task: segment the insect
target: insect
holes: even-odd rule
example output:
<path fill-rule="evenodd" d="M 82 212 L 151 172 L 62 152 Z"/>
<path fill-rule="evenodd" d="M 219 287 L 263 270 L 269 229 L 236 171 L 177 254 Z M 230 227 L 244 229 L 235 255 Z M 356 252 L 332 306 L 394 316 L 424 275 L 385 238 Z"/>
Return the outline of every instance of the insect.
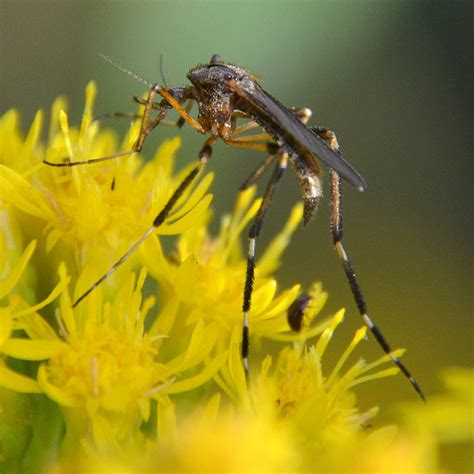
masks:
<path fill-rule="evenodd" d="M 364 297 L 349 256 L 342 245 L 343 231 L 341 201 L 343 179 L 362 193 L 367 187 L 362 176 L 343 158 L 335 134 L 326 128 L 307 126 L 311 113 L 308 108 L 288 109 L 263 89 L 252 74 L 240 67 L 223 61 L 219 55 L 213 55 L 209 63 L 195 67 L 186 74 L 191 85 L 168 88 L 147 81 L 102 55 L 105 60 L 149 88 L 146 99 L 134 97 L 135 101 L 144 106 L 139 135 L 131 150 L 98 158 L 75 162 L 52 163 L 45 161 L 49 166 L 74 166 L 95 163 L 141 151 L 147 137 L 164 119 L 168 111 L 174 109 L 181 116 L 175 124 L 178 128 L 187 123 L 203 134 L 210 133 L 199 153 L 196 165 L 179 185 L 147 231 L 108 271 L 74 302 L 73 307 L 77 305 L 124 262 L 153 231 L 163 223 L 179 198 L 192 182 L 211 157 L 212 145 L 219 139 L 232 146 L 262 151 L 268 155 L 241 186 L 241 190 L 245 190 L 256 182 L 265 170 L 273 165 L 274 169 L 264 193 L 262 202 L 248 235 L 248 248 L 242 310 L 243 319 L 241 354 L 245 372 L 248 376 L 249 338 L 249 313 L 251 306 L 256 260 L 256 244 L 275 190 L 286 169 L 291 165 L 296 175 L 304 202 L 303 225 L 307 224 L 316 214 L 322 193 L 320 161 L 330 169 L 331 231 L 334 245 L 341 261 L 359 313 L 383 350 L 401 370 L 421 398 L 425 399 L 419 385 L 404 364 L 393 354 L 390 346 L 369 315 Z M 301 329 L 301 321 L 309 299 L 304 296 L 297 299 L 288 310 L 289 325 L 295 330 Z M 195 120 L 189 113 L 194 102 L 198 107 L 198 116 Z M 259 128 L 258 134 L 242 136 L 242 133 Z M 248 119 L 243 125 L 237 126 L 237 119 Z M 112 115 L 127 116 L 131 115 L 117 113 Z"/>

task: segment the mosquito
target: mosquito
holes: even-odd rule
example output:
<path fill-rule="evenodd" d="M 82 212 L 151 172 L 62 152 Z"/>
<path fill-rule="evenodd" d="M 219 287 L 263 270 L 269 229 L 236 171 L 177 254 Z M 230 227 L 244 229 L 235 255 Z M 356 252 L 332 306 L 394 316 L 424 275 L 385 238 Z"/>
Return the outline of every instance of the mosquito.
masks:
<path fill-rule="evenodd" d="M 269 167 L 273 166 L 273 172 L 264 192 L 262 202 L 248 233 L 247 263 L 243 295 L 243 324 L 241 344 L 241 356 L 246 377 L 249 373 L 249 313 L 251 306 L 256 264 L 256 244 L 276 188 L 290 163 L 297 178 L 304 203 L 303 222 L 304 227 L 315 217 L 322 194 L 320 162 L 329 168 L 331 213 L 330 227 L 334 246 L 341 261 L 358 311 L 380 346 L 409 381 L 422 400 L 426 400 L 422 390 L 408 369 L 392 352 L 390 345 L 369 315 L 365 299 L 350 258 L 342 243 L 343 235 L 342 210 L 342 178 L 361 193 L 366 190 L 366 180 L 343 158 L 335 133 L 326 128 L 307 125 L 312 113 L 308 108 L 287 108 L 263 89 L 251 73 L 239 66 L 225 62 L 219 55 L 214 54 L 208 64 L 199 65 L 186 73 L 191 85 L 167 88 L 150 82 L 99 53 L 110 64 L 150 89 L 145 99 L 134 97 L 135 102 L 144 106 L 143 115 L 116 113 L 108 115 L 141 118 L 140 134 L 130 150 L 84 161 L 55 163 L 44 161 L 48 166 L 67 167 L 96 163 L 119 157 L 141 152 L 147 137 L 164 119 L 168 112 L 173 109 L 181 116 L 174 124 L 179 128 L 187 123 L 202 134 L 210 133 L 199 153 L 197 164 L 178 186 L 150 227 L 113 266 L 73 303 L 74 308 L 120 266 L 165 220 L 180 197 L 193 182 L 211 157 L 213 144 L 220 138 L 226 145 L 265 152 L 267 156 L 240 187 L 241 192 L 253 185 Z M 288 309 L 288 320 L 293 330 L 301 329 L 301 319 L 309 300 L 304 296 L 297 299 Z M 189 114 L 194 103 L 199 107 L 196 120 Z M 256 134 L 242 136 L 243 133 L 256 129 Z M 237 125 L 237 119 L 247 119 L 243 125 Z"/>

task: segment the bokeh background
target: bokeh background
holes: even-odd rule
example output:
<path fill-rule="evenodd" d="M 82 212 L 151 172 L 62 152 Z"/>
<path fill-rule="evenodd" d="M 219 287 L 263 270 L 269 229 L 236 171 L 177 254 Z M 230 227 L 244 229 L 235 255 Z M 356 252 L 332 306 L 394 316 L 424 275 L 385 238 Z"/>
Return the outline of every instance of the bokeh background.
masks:
<path fill-rule="evenodd" d="M 472 115 L 472 4 L 452 1 L 413 2 L 333 1 L 99 1 L 0 1 L 0 113 L 14 106 L 21 110 L 25 130 L 39 107 L 47 110 L 56 96 L 63 93 L 70 98 L 72 119 L 79 123 L 85 85 L 92 78 L 99 82 L 98 112 L 135 110 L 129 97 L 145 92 L 142 87 L 104 62 L 95 52 L 103 52 L 151 81 L 160 81 L 159 58 L 163 55 L 166 80 L 171 85 L 186 84 L 185 71 L 216 53 L 261 75 L 263 86 L 287 106 L 310 106 L 314 112 L 313 123 L 334 128 L 348 160 L 364 175 L 370 188 L 363 195 L 347 187 L 344 200 L 347 249 L 351 253 L 373 317 L 393 344 L 409 349 L 404 359 L 428 395 L 441 389 L 437 375 L 444 366 L 473 366 L 472 281 Z M 333 246 L 328 229 L 329 205 L 322 205 L 316 222 L 297 232 L 278 274 L 283 286 L 299 281 L 306 285 L 320 278 L 331 295 L 325 314 L 345 306 L 348 318 L 331 346 L 336 355 L 361 323 Z M 217 216 L 229 210 L 239 186 L 257 163 L 258 154 L 217 145 L 209 168 L 218 174 L 213 189 Z M 289 172 L 275 199 L 259 251 L 282 224 L 298 195 L 294 177 Z M 416 398 L 407 382 L 402 377 L 361 387 L 367 405 Z M 192 130 L 182 129 L 184 144 L 179 156 L 182 165 L 194 159 L 203 139 Z M 144 154 L 150 156 L 160 140 L 177 132 L 162 128 L 147 143 Z M 370 359 L 381 354 L 372 338 L 358 351 Z M 109 125 L 124 131 L 128 124 L 118 121 Z"/>

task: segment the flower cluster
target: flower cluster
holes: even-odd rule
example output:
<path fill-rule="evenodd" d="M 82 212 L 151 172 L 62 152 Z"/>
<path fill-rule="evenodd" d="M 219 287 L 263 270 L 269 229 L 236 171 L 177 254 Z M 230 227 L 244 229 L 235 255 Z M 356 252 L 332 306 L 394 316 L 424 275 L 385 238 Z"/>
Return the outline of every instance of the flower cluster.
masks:
<path fill-rule="evenodd" d="M 47 145 L 41 140 L 43 113 L 37 112 L 27 136 L 21 135 L 18 112 L 11 110 L 0 118 L 0 464 L 13 471 L 89 472 L 214 471 L 411 472 L 436 467 L 433 452 L 419 441 L 427 438 L 413 429 L 408 439 L 391 427 L 376 430 L 369 426 L 378 409 L 359 410 L 352 390 L 356 385 L 395 374 L 388 355 L 369 363 L 353 355 L 367 330 L 360 328 L 332 368 L 323 362 L 334 332 L 345 316 L 343 310 L 325 318 L 318 317 L 328 297 L 318 282 L 312 286 L 301 333 L 292 332 L 285 318 L 288 308 L 302 292 L 299 284 L 280 290 L 274 276 L 288 242 L 302 218 L 302 205 L 296 204 L 282 229 L 258 258 L 250 318 L 252 352 L 250 380 L 245 377 L 240 357 L 242 322 L 241 305 L 246 261 L 243 255 L 241 235 L 261 205 L 254 187 L 239 194 L 233 211 L 222 219 L 218 235 L 209 234 L 212 173 L 205 175 L 180 198 L 163 224 L 107 279 L 75 308 L 71 304 L 144 234 L 193 164 L 175 172 L 175 156 L 181 143 L 178 138 L 164 142 L 149 162 L 135 154 L 91 165 L 55 168 L 42 163 L 84 160 L 129 150 L 140 125 L 134 121 L 122 142 L 92 119 L 96 85 L 91 82 L 86 89 L 86 105 L 79 128 L 69 127 L 66 101 L 59 97 L 52 106 Z M 159 238 L 164 235 L 175 235 L 173 250 L 166 253 Z"/>

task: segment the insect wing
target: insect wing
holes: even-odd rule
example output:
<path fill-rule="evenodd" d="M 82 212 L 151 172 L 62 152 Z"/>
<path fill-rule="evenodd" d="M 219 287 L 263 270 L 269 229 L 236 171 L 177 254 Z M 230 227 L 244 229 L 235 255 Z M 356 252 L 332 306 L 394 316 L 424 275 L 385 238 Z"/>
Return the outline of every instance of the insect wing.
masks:
<path fill-rule="evenodd" d="M 248 114 L 252 116 L 266 128 L 279 137 L 304 159 L 305 152 L 311 153 L 339 174 L 360 191 L 365 190 L 367 186 L 364 179 L 348 162 L 343 159 L 341 154 L 331 149 L 326 142 L 313 131 L 302 123 L 294 114 L 273 97 L 262 89 L 255 81 L 248 80 L 244 83 L 236 85 L 232 88 L 243 100 L 243 107 Z"/>

